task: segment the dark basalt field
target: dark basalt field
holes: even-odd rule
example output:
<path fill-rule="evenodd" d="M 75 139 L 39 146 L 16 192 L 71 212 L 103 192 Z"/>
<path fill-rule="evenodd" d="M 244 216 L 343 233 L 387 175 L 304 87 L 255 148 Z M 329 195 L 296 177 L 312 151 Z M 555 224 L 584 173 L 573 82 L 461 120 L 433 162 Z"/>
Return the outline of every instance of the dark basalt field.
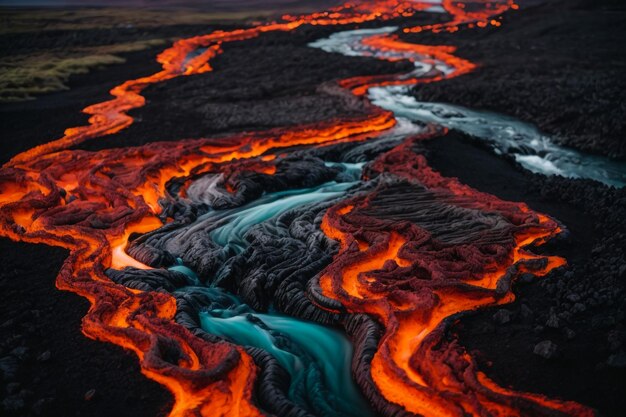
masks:
<path fill-rule="evenodd" d="M 442 83 L 435 83 L 417 88 L 414 93 L 420 100 L 451 103 L 498 112 L 503 112 L 534 124 L 560 142 L 578 149 L 622 159 L 626 158 L 624 103 L 626 53 L 622 47 L 626 42 L 626 34 L 623 28 L 626 23 L 626 13 L 622 2 L 612 0 L 594 1 L 569 1 L 531 2 L 522 13 L 506 16 L 502 27 L 466 33 L 459 37 L 445 34 L 438 36 L 427 34 L 415 36 L 415 40 L 437 44 L 455 44 L 460 55 L 480 63 L 481 69 L 464 77 Z M 488 90 L 482 89 L 483 85 L 490 85 Z"/>
<path fill-rule="evenodd" d="M 231 372 L 256 366 L 256 385 L 244 384 L 252 405 L 267 414 L 295 416 L 329 414 L 418 415 L 394 400 L 373 374 L 395 360 L 393 346 L 400 346 L 405 317 L 422 309 L 439 318 L 436 300 L 472 299 L 476 304 L 447 313 L 444 327 L 423 319 L 430 335 L 410 363 L 439 392 L 448 389 L 442 381 L 448 377 L 460 383 L 430 405 L 464 404 L 469 414 L 497 405 L 525 416 L 588 415 L 619 417 L 626 408 L 626 244 L 626 190 L 594 181 L 530 173 L 511 156 L 495 154 L 487 144 L 462 132 L 425 129 L 400 142 L 366 130 L 367 140 L 347 138 L 313 145 L 303 140 L 288 148 L 270 147 L 261 155 L 207 162 L 191 173 L 170 175 L 160 204 L 163 226 L 128 235 L 127 254 L 154 270 L 132 269 L 133 263 L 93 269 L 118 286 L 157 294 L 143 306 L 157 313 L 132 312 L 153 337 L 132 333 L 117 343 L 93 323 L 110 319 L 110 308 L 121 295 L 108 288 L 93 290 L 98 296 L 111 291 L 86 319 L 90 303 L 83 297 L 54 287 L 59 271 L 67 268 L 56 286 L 65 285 L 80 265 L 66 249 L 33 243 L 27 232 L 7 226 L 0 242 L 0 414 L 10 416 L 164 416 L 171 412 L 176 399 L 166 387 L 143 375 L 162 371 L 191 393 Z M 400 24 L 411 26 L 447 21 L 440 13 L 425 13 L 419 16 L 337 26 L 309 25 L 222 44 L 223 51 L 210 61 L 212 71 L 162 81 L 144 89 L 145 105 L 128 111 L 134 123 L 116 133 L 70 145 L 60 163 L 86 170 L 98 163 L 109 178 L 123 177 L 128 191 L 139 184 L 115 162 L 136 163 L 128 172 L 171 169 L 163 154 L 190 159 L 208 147 L 216 153 L 241 138 L 240 156 L 254 148 L 253 143 L 294 131 L 383 116 L 366 100 L 338 87 L 337 80 L 405 74 L 413 69 L 412 62 L 332 53 L 308 45 L 340 31 Z M 409 94 L 421 101 L 446 103 L 513 116 L 538 127 L 557 142 L 577 150 L 624 160 L 626 10 L 618 1 L 528 1 L 502 15 L 501 26 L 447 33 L 401 33 L 399 39 L 413 44 L 456 45 L 455 56 L 476 63 L 477 69 L 457 77 L 413 85 Z M 82 108 L 111 98 L 106 92 L 122 82 L 161 71 L 153 57 L 168 45 L 122 54 L 126 62 L 68 78 L 69 90 L 44 94 L 31 101 L 0 103 L 0 162 L 61 136 L 66 128 L 88 123 Z M 126 190 L 106 188 L 112 213 L 94 202 L 68 211 L 87 197 L 66 187 L 54 197 L 63 203 L 38 202 L 59 217 L 46 226 L 87 227 L 94 234 L 119 227 L 118 219 L 138 213 L 120 202 Z M 275 345 L 302 361 L 309 381 L 300 382 L 281 356 L 219 326 L 224 311 L 235 311 L 250 323 L 249 333 L 277 325 L 275 313 L 297 319 L 294 332 L 334 343 L 311 353 L 274 328 Z M 48 47 L 61 38 L 54 32 L 35 35 L 0 34 L 3 54 Z M 187 24 L 152 29 L 143 37 L 183 38 L 241 26 L 222 21 L 211 27 Z M 327 382 L 318 376 L 334 366 L 341 340 L 349 341 L 356 359 L 345 363 L 354 382 Z M 365 258 L 385 261 L 363 270 L 358 282 L 376 282 L 362 298 L 336 289 Z M 227 228 L 230 210 L 239 217 L 242 205 L 255 216 L 258 203 L 274 215 L 245 229 Z M 61 181 L 63 168 L 42 153 L 25 164 Z M 491 256 L 505 278 L 491 288 L 480 279 Z M 519 256 L 519 242 L 530 229 L 544 243 Z M 191 350 L 208 369 L 199 376 L 185 372 Z M 85 28 L 71 42 L 97 43 L 103 32 Z M 196 415 L 226 415 L 219 399 L 213 408 L 195 409 Z M 273 203 L 286 196 L 294 201 L 289 210 Z M 5 166 L 1 182 L 18 174 Z M 169 316 L 168 297 L 175 301 L 176 315 Z M 473 401 L 458 400 L 459 392 L 471 393 Z M 194 279 L 207 287 L 188 291 Z M 115 35 L 125 42 L 133 35 L 123 31 Z M 362 176 L 349 171 L 362 162 Z M 473 287 L 462 281 L 471 270 Z M 388 304 L 372 302 L 384 293 Z M 452 259 L 460 267 L 440 266 Z M 141 365 L 132 351 L 142 350 Z M 515 266 L 505 253 L 516 253 Z M 540 399 L 518 393 L 541 393 Z M 230 393 L 229 385 L 214 392 Z M 352 394 L 352 383 L 362 394 Z"/>

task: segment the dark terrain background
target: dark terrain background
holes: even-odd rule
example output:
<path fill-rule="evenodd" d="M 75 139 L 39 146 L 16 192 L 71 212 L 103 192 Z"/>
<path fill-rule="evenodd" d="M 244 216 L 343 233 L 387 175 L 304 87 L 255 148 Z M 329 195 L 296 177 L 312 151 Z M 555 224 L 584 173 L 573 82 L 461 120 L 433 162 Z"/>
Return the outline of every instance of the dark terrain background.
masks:
<path fill-rule="evenodd" d="M 286 9 L 299 9 L 313 6 L 322 11 L 325 7 L 339 4 L 340 0 L 228 0 L 0 0 L 0 5 L 23 6 L 111 6 L 176 7 L 189 7 L 206 9 L 214 11 L 264 9 L 269 5 L 272 9 L 282 11 Z"/>
<path fill-rule="evenodd" d="M 424 101 L 451 103 L 508 114 L 534 124 L 560 142 L 585 151 L 626 159 L 626 3 L 619 0 L 554 0 L 521 2 L 522 10 L 509 12 L 503 16 L 501 27 L 465 31 L 458 36 L 445 33 L 433 34 L 428 33 L 404 36 L 412 42 L 458 45 L 458 54 L 480 65 L 478 70 L 470 74 L 441 83 L 422 84 L 414 91 L 417 98 Z"/>
<path fill-rule="evenodd" d="M 581 402 L 597 408 L 602 415 L 620 417 L 626 408 L 625 299 L 626 266 L 623 241 L 626 236 L 626 192 L 589 181 L 537 176 L 523 171 L 512 162 L 496 157 L 469 138 L 454 133 L 424 144 L 433 168 L 481 190 L 509 200 L 526 202 L 533 208 L 558 218 L 567 228 L 570 235 L 541 249 L 548 253 L 566 256 L 570 265 L 537 282 L 525 280 L 517 285 L 518 302 L 496 310 L 482 311 L 462 318 L 450 333 L 475 354 L 482 370 L 502 385 Z M 522 1 L 522 10 L 505 15 L 502 28 L 458 32 L 453 36 L 420 34 L 411 41 L 457 44 L 458 54 L 482 65 L 476 72 L 453 80 L 421 86 L 414 92 L 420 99 L 447 102 L 506 113 L 535 124 L 564 143 L 584 150 L 624 157 L 625 8 L 617 1 Z M 172 401 L 169 393 L 140 374 L 135 358 L 114 346 L 91 341 L 80 333 L 80 321 L 89 304 L 83 299 L 54 288 L 54 279 L 66 255 L 64 250 L 0 239 L 0 391 L 2 415 L 131 416 L 164 415 Z M 86 150 L 311 122 L 358 111 L 325 94 L 320 84 L 349 76 L 403 71 L 405 64 L 334 56 L 306 47 L 306 43 L 332 33 L 333 28 L 303 28 L 292 34 L 267 34 L 261 38 L 230 45 L 215 61 L 216 72 L 173 80 L 146 90 L 147 106 L 131 113 L 138 122 L 120 134 L 82 145 Z M 158 71 L 153 57 L 162 47 L 124 54 L 125 64 L 69 78 L 70 90 L 41 96 L 35 101 L 0 104 L 0 159 L 3 163 L 16 153 L 61 136 L 65 128 L 85 123 L 82 107 L 106 99 L 108 89 L 125 80 Z M 59 37 L 42 35 L 20 38 L 0 36 L 3 54 L 15 54 L 24 48 L 42 48 Z M 65 42 L 99 41 L 103 33 L 84 28 L 79 39 L 66 32 Z M 204 33 L 212 28 L 184 24 L 176 29 L 181 36 Z M 554 354 L 535 348 L 540 342 L 557 345 Z M 121 27 L 113 36 L 133 37 Z"/>

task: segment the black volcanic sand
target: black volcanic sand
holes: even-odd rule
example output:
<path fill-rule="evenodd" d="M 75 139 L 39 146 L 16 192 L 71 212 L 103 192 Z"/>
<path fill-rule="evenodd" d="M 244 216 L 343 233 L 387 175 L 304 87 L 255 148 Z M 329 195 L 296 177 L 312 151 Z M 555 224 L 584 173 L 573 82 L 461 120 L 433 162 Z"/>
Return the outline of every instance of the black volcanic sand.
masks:
<path fill-rule="evenodd" d="M 115 27 L 110 28 L 72 29 L 59 29 L 36 32 L 0 33 L 0 58 L 18 54 L 27 55 L 36 52 L 44 52 L 54 49 L 68 49 L 76 47 L 104 46 L 160 38 L 178 38 L 203 33 L 212 28 L 227 29 L 228 25 L 221 24 L 212 26 L 204 25 L 174 24 L 157 28 L 148 28 L 136 27 L 131 24 L 123 23 Z M 81 22 L 80 9 L 69 9 L 67 13 L 74 12 L 77 23 Z M 29 10 L 25 8 L 7 9 L 10 10 Z M 7 24 L 12 23 L 7 17 Z"/>
<path fill-rule="evenodd" d="M 502 27 L 474 30 L 464 29 L 451 35 L 446 33 L 432 34 L 427 33 L 404 35 L 405 39 L 417 43 L 450 44 L 460 47 L 455 54 L 481 65 L 477 71 L 451 80 L 418 86 L 415 90 L 416 97 L 423 101 L 451 103 L 477 109 L 485 109 L 513 116 L 536 125 L 562 143 L 582 150 L 626 159 L 626 26 L 626 3 L 616 0 L 520 0 L 521 10 L 505 13 Z"/>
<path fill-rule="evenodd" d="M 0 142 L 0 164 L 7 162 L 12 156 L 38 145 L 62 137 L 65 128 L 87 124 L 88 115 L 81 113 L 82 109 L 91 104 L 113 98 L 107 93 L 113 87 L 130 78 L 138 77 L 157 70 L 161 67 L 153 60 L 161 48 L 123 55 L 128 59 L 127 64 L 116 66 L 109 69 L 71 77 L 70 82 L 71 90 L 49 94 L 32 101 L 0 104 L 0 125 L 4 134 Z"/>
<path fill-rule="evenodd" d="M 462 182 L 511 201 L 525 201 L 533 208 L 558 218 L 569 229 L 569 236 L 541 248 L 544 253 L 566 256 L 571 266 L 553 272 L 548 278 L 517 284 L 518 301 L 502 308 L 477 312 L 460 320 L 451 332 L 475 355 L 482 370 L 502 385 L 573 400 L 594 406 L 607 416 L 621 416 L 626 406 L 626 360 L 624 350 L 624 285 L 626 277 L 623 242 L 626 232 L 626 193 L 590 181 L 549 178 L 527 173 L 510 161 L 499 158 L 462 135 L 452 134 L 425 143 L 432 165 L 446 175 L 459 177 Z M 54 289 L 54 279 L 66 254 L 63 250 L 0 239 L 1 281 L 0 368 L 3 415 L 12 407 L 14 415 L 86 415 L 163 415 L 172 397 L 162 388 L 140 375 L 136 359 L 115 346 L 88 340 L 80 332 L 80 322 L 88 303 L 77 296 Z M 82 149 L 96 149 L 297 124 L 358 113 L 358 109 L 328 94 L 318 85 L 347 76 L 403 71 L 406 64 L 381 62 L 364 58 L 346 58 L 306 48 L 306 43 L 332 33 L 334 28 L 303 28 L 294 34 L 268 34 L 258 39 L 225 45 L 226 52 L 213 62 L 217 72 L 172 80 L 146 90 L 147 106 L 132 112 L 138 123 L 119 134 L 81 145 Z M 0 155 L 3 161 L 16 153 L 59 136 L 66 127 L 82 124 L 87 118 L 79 113 L 81 107 L 107 98 L 106 91 L 123 80 L 156 72 L 153 51 L 128 55 L 128 64 L 71 79 L 72 91 L 50 94 L 33 102 L 0 106 L 0 120 L 4 129 Z M 467 90 L 482 88 L 483 93 L 504 90 L 494 109 L 521 109 L 534 104 L 526 88 L 495 88 L 492 77 L 475 84 L 467 81 Z M 462 31 L 463 53 L 481 54 L 483 62 L 502 59 L 502 49 L 482 43 L 472 51 Z M 541 62 L 548 78 L 560 79 L 562 65 L 557 59 Z M 538 349 L 548 359 L 534 353 L 536 344 L 547 340 L 557 345 L 554 354 Z M 606 141 L 614 140 L 591 129 L 588 137 Z M 493 69 L 486 64 L 477 73 L 460 79 L 469 80 Z M 612 107 L 623 105 L 614 95 L 608 95 Z M 553 122 L 561 129 L 570 129 L 570 121 Z M 536 121 L 530 113 L 527 120 L 542 124 L 543 113 L 538 113 Z M 439 84 L 431 84 L 418 90 L 435 92 Z M 525 20 L 526 30 L 533 31 L 533 19 Z M 524 13 L 542 9 L 536 7 L 513 15 L 522 18 Z M 481 107 L 478 102 L 458 102 L 471 107 Z M 88 401 L 84 395 L 94 388 L 96 394 Z M 449 80 L 447 87 L 462 89 Z M 479 36 L 492 37 L 487 30 Z M 516 24 L 513 16 L 506 24 Z"/>
<path fill-rule="evenodd" d="M 158 384 L 147 379 L 140 372 L 137 358 L 116 346 L 87 339 L 80 331 L 81 320 L 88 308 L 88 302 L 80 296 L 55 289 L 55 278 L 67 254 L 66 250 L 40 245 L 16 243 L 1 237 L 0 246 L 2 269 L 0 273 L 0 292 L 2 299 L 0 306 L 0 388 L 2 395 L 0 414 L 4 416 L 135 416 L 164 416 L 172 401 L 171 395 Z"/>

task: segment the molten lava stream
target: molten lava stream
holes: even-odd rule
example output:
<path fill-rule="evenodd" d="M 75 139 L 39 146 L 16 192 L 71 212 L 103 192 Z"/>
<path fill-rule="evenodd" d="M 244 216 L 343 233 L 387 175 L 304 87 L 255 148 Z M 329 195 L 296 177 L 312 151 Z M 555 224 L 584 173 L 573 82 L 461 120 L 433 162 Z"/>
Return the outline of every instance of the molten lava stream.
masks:
<path fill-rule="evenodd" d="M 445 244 L 420 226 L 388 221 L 373 217 L 371 204 L 377 196 L 358 197 L 330 209 L 323 220 L 322 229 L 329 237 L 342 243 L 340 251 L 320 279 L 320 286 L 325 297 L 339 301 L 350 313 L 364 313 L 377 317 L 386 330 L 371 364 L 371 378 L 385 399 L 414 414 L 426 416 L 483 416 L 567 415 L 592 416 L 592 411 L 575 403 L 549 400 L 542 396 L 517 392 L 497 386 L 476 370 L 473 360 L 459 347 L 444 337 L 448 320 L 463 312 L 514 301 L 510 281 L 525 271 L 540 277 L 565 263 L 563 258 L 533 255 L 524 247 L 541 244 L 560 232 L 558 225 L 546 216 L 535 213 L 522 204 L 504 202 L 439 175 L 428 167 L 423 157 L 411 152 L 410 141 L 381 156 L 372 166 L 375 172 L 392 174 L 412 183 L 427 187 L 442 204 L 453 204 L 460 208 L 496 213 L 510 223 L 510 230 L 492 243 L 494 237 L 482 238 L 479 234 L 466 243 Z M 436 210 L 430 196 L 424 204 L 431 210 Z"/>
<path fill-rule="evenodd" d="M 371 87 L 376 87 L 426 84 L 460 76 L 476 69 L 476 64 L 453 55 L 456 49 L 452 46 L 417 45 L 404 42 L 394 35 L 385 34 L 366 37 L 361 40 L 361 45 L 368 48 L 370 53 L 376 58 L 393 61 L 402 59 L 422 63 L 431 63 L 435 69 L 439 63 L 449 68 L 451 72 L 445 73 L 437 68 L 435 75 L 428 76 L 425 74 L 418 77 L 410 75 L 404 76 L 393 75 L 389 76 L 357 77 L 343 80 L 339 83 L 343 87 L 349 89 L 357 96 L 365 95 Z"/>

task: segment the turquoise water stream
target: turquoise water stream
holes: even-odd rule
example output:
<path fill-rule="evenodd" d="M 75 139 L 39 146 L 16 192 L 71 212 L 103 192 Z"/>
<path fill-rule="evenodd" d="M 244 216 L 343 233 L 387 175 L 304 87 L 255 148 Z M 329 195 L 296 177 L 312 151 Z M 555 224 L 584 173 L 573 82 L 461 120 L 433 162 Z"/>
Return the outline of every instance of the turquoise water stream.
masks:
<path fill-rule="evenodd" d="M 349 416 L 362 417 L 373 416 L 371 409 L 351 377 L 352 346 L 346 336 L 340 331 L 310 322 L 275 313 L 258 313 L 235 297 L 217 288 L 206 288 L 202 290 L 224 299 L 225 294 L 231 305 L 200 312 L 201 327 L 210 334 L 220 336 L 242 346 L 251 346 L 263 349 L 272 355 L 291 377 L 288 395 L 292 401 L 313 413 L 331 416 Z"/>
<path fill-rule="evenodd" d="M 292 190 L 270 193 L 247 205 L 239 208 L 221 211 L 211 212 L 203 217 L 203 221 L 211 219 L 217 222 L 228 222 L 209 233 L 213 241 L 221 246 L 232 248 L 236 254 L 242 253 L 247 245 L 244 239 L 245 234 L 253 226 L 261 223 L 297 207 L 339 197 L 358 182 L 351 182 L 339 183 L 332 181 L 313 188 Z"/>
<path fill-rule="evenodd" d="M 367 417 L 374 415 L 369 405 L 354 382 L 351 373 L 352 346 L 345 334 L 332 328 L 273 312 L 263 313 L 256 312 L 237 297 L 219 288 L 194 286 L 180 289 L 179 293 L 200 291 L 212 301 L 199 314 L 200 324 L 203 330 L 213 335 L 222 337 L 238 345 L 261 348 L 273 356 L 290 377 L 288 396 L 290 400 L 315 415 Z M 357 184 L 364 164 L 336 163 L 327 162 L 326 166 L 340 166 L 344 168 L 343 177 L 352 181 L 344 182 L 330 182 L 314 187 L 269 193 L 244 206 L 232 209 L 212 211 L 198 218 L 196 227 L 209 224 L 220 224 L 209 233 L 213 241 L 219 245 L 230 249 L 236 254 L 241 254 L 248 245 L 244 236 L 253 226 L 265 222 L 294 208 L 343 196 L 347 190 Z M 169 269 L 186 274 L 199 285 L 198 277 L 193 270 L 179 263 Z"/>

